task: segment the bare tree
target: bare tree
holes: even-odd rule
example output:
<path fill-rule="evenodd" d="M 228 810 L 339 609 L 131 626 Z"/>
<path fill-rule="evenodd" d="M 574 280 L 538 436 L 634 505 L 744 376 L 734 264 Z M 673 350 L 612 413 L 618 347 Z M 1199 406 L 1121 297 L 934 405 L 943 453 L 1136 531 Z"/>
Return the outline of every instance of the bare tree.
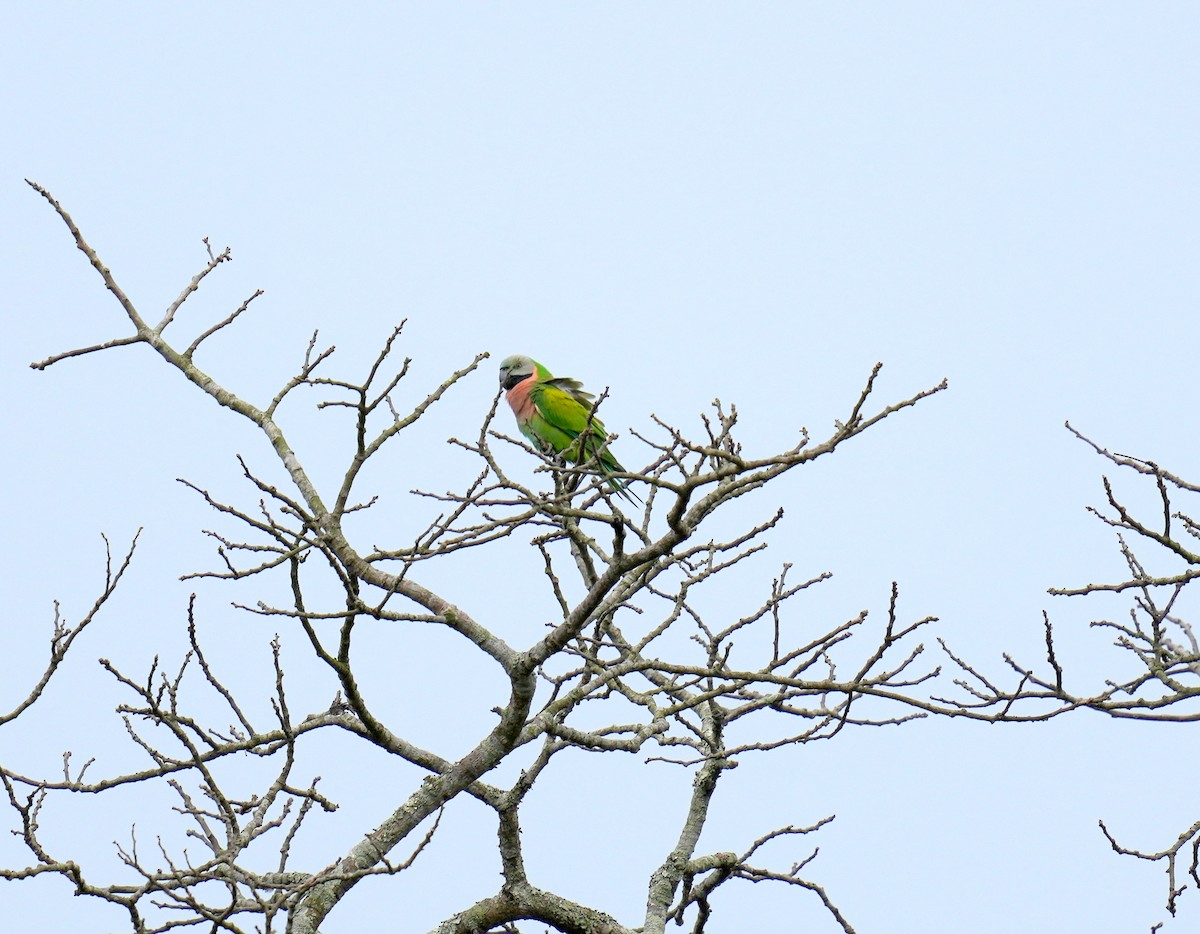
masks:
<path fill-rule="evenodd" d="M 207 339 L 243 316 L 259 292 L 178 349 L 165 335 L 186 301 L 231 254 L 209 250 L 207 262 L 155 324 L 148 324 L 65 210 L 44 188 L 30 183 L 52 206 L 133 325 L 133 334 L 48 356 L 36 368 L 125 345 L 145 344 L 202 392 L 261 431 L 289 480 L 283 487 L 241 463 L 253 505 L 240 504 L 189 483 L 224 519 L 216 539 L 219 566 L 196 575 L 235 581 L 282 575 L 291 594 L 286 606 L 260 602 L 243 609 L 303 635 L 315 659 L 332 673 L 340 689 L 329 709 L 301 717 L 290 708 L 277 638 L 270 722 L 255 717 L 207 659 L 189 606 L 190 650 L 178 665 L 134 678 L 109 660 L 101 663 L 129 695 L 119 712 L 148 762 L 141 771 L 98 777 L 66 757 L 61 777 L 27 774 L 10 762 L 0 763 L 0 776 L 30 863 L 0 872 L 8 880 L 58 873 L 82 893 L 122 907 L 134 932 L 161 932 L 194 925 L 213 930 L 313 933 L 365 877 L 403 873 L 436 835 L 443 811 L 467 795 L 494 813 L 501 883 L 493 895 L 463 906 L 435 928 L 438 934 L 515 931 L 523 920 L 565 932 L 662 932 L 670 921 L 703 933 L 726 882 L 772 881 L 806 891 L 823 902 L 832 926 L 852 933 L 852 924 L 808 872 L 812 853 L 776 867 L 764 861 L 764 847 L 815 834 L 831 817 L 806 826 L 785 824 L 750 834 L 740 852 L 706 852 L 700 840 L 715 795 L 738 758 L 835 737 L 847 727 L 902 722 L 930 715 L 1007 719 L 1029 683 L 1041 685 L 1034 697 L 1062 700 L 1061 688 L 1024 672 L 1016 689 L 1000 689 L 954 655 L 971 695 L 966 703 L 927 696 L 939 668 L 924 662 L 918 635 L 934 618 L 903 619 L 894 587 L 878 625 L 865 612 L 798 639 L 787 617 L 791 600 L 829 576 L 796 579 L 786 563 L 754 606 L 738 618 L 711 618 L 698 598 L 729 570 L 763 549 L 783 513 L 740 522 L 736 531 L 713 538 L 711 518 L 747 493 L 815 460 L 946 387 L 943 383 L 895 403 L 871 407 L 879 365 L 824 439 L 801 439 L 778 454 L 750 457 L 736 440 L 737 410 L 715 401 L 696 438 L 660 421 L 639 438 L 650 458 L 643 470 L 621 475 L 646 497 L 636 510 L 618 502 L 593 464 L 565 465 L 494 429 L 495 402 L 475 436 L 450 443 L 479 467 L 462 491 L 417 494 L 437 502 L 440 514 L 424 527 L 397 530 L 393 542 L 366 548 L 343 530 L 344 518 L 376 502 L 356 491 L 363 467 L 486 359 L 481 353 L 403 413 L 392 401 L 409 363 L 393 364 L 398 326 L 361 378 L 326 376 L 332 349 L 320 350 L 314 333 L 299 369 L 264 405 L 245 400 L 199 368 L 195 359 Z M 675 841 L 664 843 L 659 867 L 647 878 L 645 915 L 630 923 L 540 887 L 526 874 L 521 809 L 565 749 L 598 755 L 598 769 L 626 750 L 694 772 Z M 444 626 L 503 675 L 508 696 L 495 710 L 495 723 L 458 759 L 412 743 L 381 717 L 354 675 L 355 626 L 371 620 L 410 625 Z M 427 778 L 399 795 L 392 810 L 345 852 L 330 852 L 321 865 L 296 867 L 291 852 L 298 834 L 336 806 L 309 780 L 295 777 L 298 750 L 314 732 L 341 731 L 423 770 Z M 120 880 L 97 881 L 87 867 L 51 849 L 38 830 L 59 795 L 95 795 L 140 783 L 163 783 L 174 792 L 182 839 L 160 839 L 152 857 L 131 842 L 118 850 L 127 872 Z M 545 577 L 513 585 L 548 588 L 559 612 L 542 636 L 523 648 L 498 637 L 484 593 L 438 594 L 420 582 L 423 566 L 472 549 L 508 548 L 515 539 L 538 550 Z M 294 389 L 313 386 L 353 417 L 346 467 L 336 488 L 318 489 L 277 419 Z M 112 593 L 133 556 L 132 545 L 89 613 L 75 625 L 56 620 L 46 672 L 1 724 L 31 710 L 75 639 Z M 273 778 L 252 793 L 233 790 L 219 772 L 224 761 L 252 758 L 274 763 Z M 511 448 L 542 461 L 537 475 L 553 482 L 543 493 L 507 474 L 500 455 Z M 1161 641 L 1156 621 L 1153 642 L 1138 651 L 1174 670 L 1197 655 Z M 201 716 L 184 707 L 184 683 L 206 689 L 224 713 Z M 489 782 L 489 773 L 521 751 L 526 765 L 508 785 Z M 1144 630 L 1121 630 L 1135 644 Z M 481 709 L 495 702 L 479 691 Z"/>
<path fill-rule="evenodd" d="M 1100 691 L 1080 691 L 1067 688 L 1064 669 L 1056 657 L 1053 628 L 1048 614 L 1044 620 L 1049 671 L 1042 672 L 1009 659 L 1009 663 L 1020 675 L 1023 695 L 1055 704 L 1054 713 L 1087 708 L 1119 719 L 1170 722 L 1200 721 L 1200 643 L 1188 619 L 1188 585 L 1200 577 L 1200 553 L 1187 543 L 1200 537 L 1200 523 L 1177 507 L 1176 499 L 1200 492 L 1200 488 L 1152 462 L 1109 451 L 1075 430 L 1068 422 L 1066 428 L 1114 466 L 1135 473 L 1154 484 L 1158 508 L 1146 519 L 1119 497 L 1107 475 L 1103 478 L 1105 506 L 1088 508 L 1100 522 L 1116 530 L 1119 550 L 1129 573 L 1122 581 L 1050 589 L 1052 595 L 1074 597 L 1103 594 L 1132 594 L 1133 602 L 1126 621 L 1102 619 L 1090 623 L 1094 629 L 1112 634 L 1127 667 L 1121 676 L 1108 678 Z M 1200 821 L 1191 824 L 1163 849 L 1151 852 L 1123 846 L 1101 819 L 1099 827 L 1115 852 L 1165 864 L 1168 881 L 1167 910 L 1175 916 L 1179 897 L 1187 887 L 1179 878 L 1184 874 L 1200 887 Z M 1141 555 L 1152 550 L 1155 562 L 1166 561 L 1174 566 L 1162 573 L 1148 570 L 1149 562 Z"/>

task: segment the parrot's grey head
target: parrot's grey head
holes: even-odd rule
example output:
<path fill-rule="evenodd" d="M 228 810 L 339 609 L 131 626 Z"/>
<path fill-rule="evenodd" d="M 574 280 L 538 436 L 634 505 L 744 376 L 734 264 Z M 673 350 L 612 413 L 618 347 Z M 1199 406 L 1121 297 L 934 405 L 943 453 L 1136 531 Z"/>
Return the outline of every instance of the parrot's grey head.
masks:
<path fill-rule="evenodd" d="M 499 368 L 499 379 L 502 389 L 509 390 L 522 381 L 535 374 L 538 366 L 530 357 L 523 355 L 512 355 L 502 361 Z"/>

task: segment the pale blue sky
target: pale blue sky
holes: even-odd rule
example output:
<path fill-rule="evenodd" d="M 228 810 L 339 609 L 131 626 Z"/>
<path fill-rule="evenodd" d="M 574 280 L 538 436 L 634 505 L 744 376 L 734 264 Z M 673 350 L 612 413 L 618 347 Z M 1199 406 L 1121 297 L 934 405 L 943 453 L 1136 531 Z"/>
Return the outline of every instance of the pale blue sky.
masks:
<path fill-rule="evenodd" d="M 494 357 L 367 480 L 390 497 L 373 536 L 411 528 L 413 507 L 401 492 L 468 471 L 441 442 L 477 431 L 501 356 L 523 351 L 595 388 L 612 387 L 605 417 L 629 453 L 653 414 L 689 427 L 714 396 L 738 405 L 748 449 L 766 453 L 845 416 L 874 361 L 884 360 L 880 400 L 893 401 L 949 377 L 950 390 L 744 504 L 748 519 L 785 505 L 788 517 L 751 581 L 764 587 L 781 562 L 835 578 L 795 609 L 806 626 L 828 625 L 865 607 L 882 614 L 894 578 L 908 616 L 939 615 L 938 632 L 988 672 L 1001 672 L 1000 651 L 1040 660 L 1042 609 L 1052 612 L 1080 688 L 1125 671 L 1087 621 L 1124 606 L 1050 599 L 1044 589 L 1121 576 L 1112 536 L 1082 510 L 1100 499 L 1102 463 L 1061 428 L 1066 418 L 1101 442 L 1198 478 L 1190 393 L 1198 277 L 1200 11 L 1189 3 L 366 4 L 28 5 L 8 10 L 0 48 L 5 145 L 0 148 L 0 239 L 8 325 L 0 356 L 4 393 L 9 535 L 4 538 L 4 686 L 41 664 L 55 597 L 75 616 L 93 599 L 102 568 L 101 531 L 118 545 L 144 525 L 142 549 L 126 587 L 79 646 L 39 721 L 0 730 L 0 755 L 50 770 L 65 747 L 111 771 L 136 760 L 111 709 L 123 699 L 94 663 L 101 654 L 134 671 L 180 653 L 187 593 L 196 588 L 212 652 L 265 704 L 260 665 L 273 629 L 229 610 L 230 590 L 177 582 L 177 575 L 210 564 L 213 515 L 174 481 L 180 476 L 238 497 L 236 452 L 268 465 L 265 443 L 137 347 L 32 372 L 30 360 L 128 332 L 119 309 L 24 176 L 44 184 L 62 201 L 135 301 L 154 319 L 204 262 L 202 236 L 234 252 L 180 317 L 181 332 L 221 318 L 257 287 L 267 291 L 241 323 L 202 352 L 201 365 L 253 400 L 271 396 L 318 326 L 348 368 L 369 357 L 402 317 L 416 396 L 483 349 Z M 735 849 L 769 826 L 837 814 L 810 869 L 861 934 L 1063 932 L 1189 931 L 1200 921 L 1200 896 L 1189 891 L 1180 920 L 1168 921 L 1160 869 L 1114 856 L 1095 826 L 1102 817 L 1131 845 L 1159 849 L 1199 816 L 1193 728 L 1121 724 L 1082 714 L 1046 726 L 996 727 L 944 722 L 850 733 L 777 760 L 745 761 L 713 822 L 710 848 Z M 633 923 L 645 901 L 644 876 L 671 844 L 685 776 L 649 768 L 614 788 L 584 762 L 525 831 L 533 840 L 557 823 L 547 808 L 589 802 L 590 824 L 530 853 L 532 873 Z M 469 886 L 449 877 L 473 815 L 467 806 L 411 877 L 364 886 L 325 928 L 327 934 L 371 929 L 372 918 L 400 910 L 403 931 L 423 931 L 495 884 L 489 821 Z M 445 639 L 380 632 L 366 680 L 396 684 L 395 719 L 446 743 L 447 726 L 416 711 L 433 703 L 470 738 L 495 701 L 456 704 Z M 417 778 L 394 763 L 314 765 L 344 808 L 320 832 L 341 848 L 378 822 Z M 72 897 L 63 881 L 0 887 L 0 914 L 18 930 L 122 930 L 119 912 Z M 174 824 L 132 793 L 106 807 L 103 824 L 81 832 L 89 800 L 46 815 L 45 828 L 65 856 L 79 847 L 103 862 L 135 818 L 145 845 Z M 834 929 L 810 895 L 747 886 L 716 914 L 709 933 Z M 454 600 L 495 602 L 495 627 L 518 643 L 532 614 L 508 576 L 479 566 Z M 347 442 L 334 415 L 313 415 L 305 400 L 288 423 L 318 478 L 334 478 Z M 296 709 L 320 709 L 333 690 L 286 634 Z M 750 596 L 730 594 L 730 613 L 744 612 Z M 0 861 L 20 860 L 5 836 Z"/>

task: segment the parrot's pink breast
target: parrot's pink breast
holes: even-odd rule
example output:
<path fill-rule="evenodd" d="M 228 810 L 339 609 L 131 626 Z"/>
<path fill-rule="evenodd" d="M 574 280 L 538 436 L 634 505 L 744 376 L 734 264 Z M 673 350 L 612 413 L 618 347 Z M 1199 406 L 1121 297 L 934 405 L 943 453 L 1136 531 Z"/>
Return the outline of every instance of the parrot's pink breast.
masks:
<path fill-rule="evenodd" d="M 506 397 L 519 423 L 524 425 L 535 415 L 535 407 L 531 396 L 531 392 L 536 382 L 536 376 L 532 375 L 507 391 Z"/>

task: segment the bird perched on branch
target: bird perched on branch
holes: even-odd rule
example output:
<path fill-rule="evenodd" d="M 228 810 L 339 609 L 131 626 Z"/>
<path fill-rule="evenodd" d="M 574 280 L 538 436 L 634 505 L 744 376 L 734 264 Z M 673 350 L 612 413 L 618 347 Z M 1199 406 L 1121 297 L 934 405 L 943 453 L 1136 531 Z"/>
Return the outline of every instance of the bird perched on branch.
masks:
<path fill-rule="evenodd" d="M 524 354 L 506 357 L 500 364 L 499 380 L 515 416 L 520 431 L 535 447 L 547 454 L 560 456 L 567 461 L 593 467 L 606 476 L 611 489 L 632 502 L 636 499 L 625 481 L 611 475 L 625 470 L 607 447 L 608 435 L 601 421 L 595 416 L 593 394 L 584 391 L 580 382 L 571 378 L 555 377 L 543 366 Z"/>

